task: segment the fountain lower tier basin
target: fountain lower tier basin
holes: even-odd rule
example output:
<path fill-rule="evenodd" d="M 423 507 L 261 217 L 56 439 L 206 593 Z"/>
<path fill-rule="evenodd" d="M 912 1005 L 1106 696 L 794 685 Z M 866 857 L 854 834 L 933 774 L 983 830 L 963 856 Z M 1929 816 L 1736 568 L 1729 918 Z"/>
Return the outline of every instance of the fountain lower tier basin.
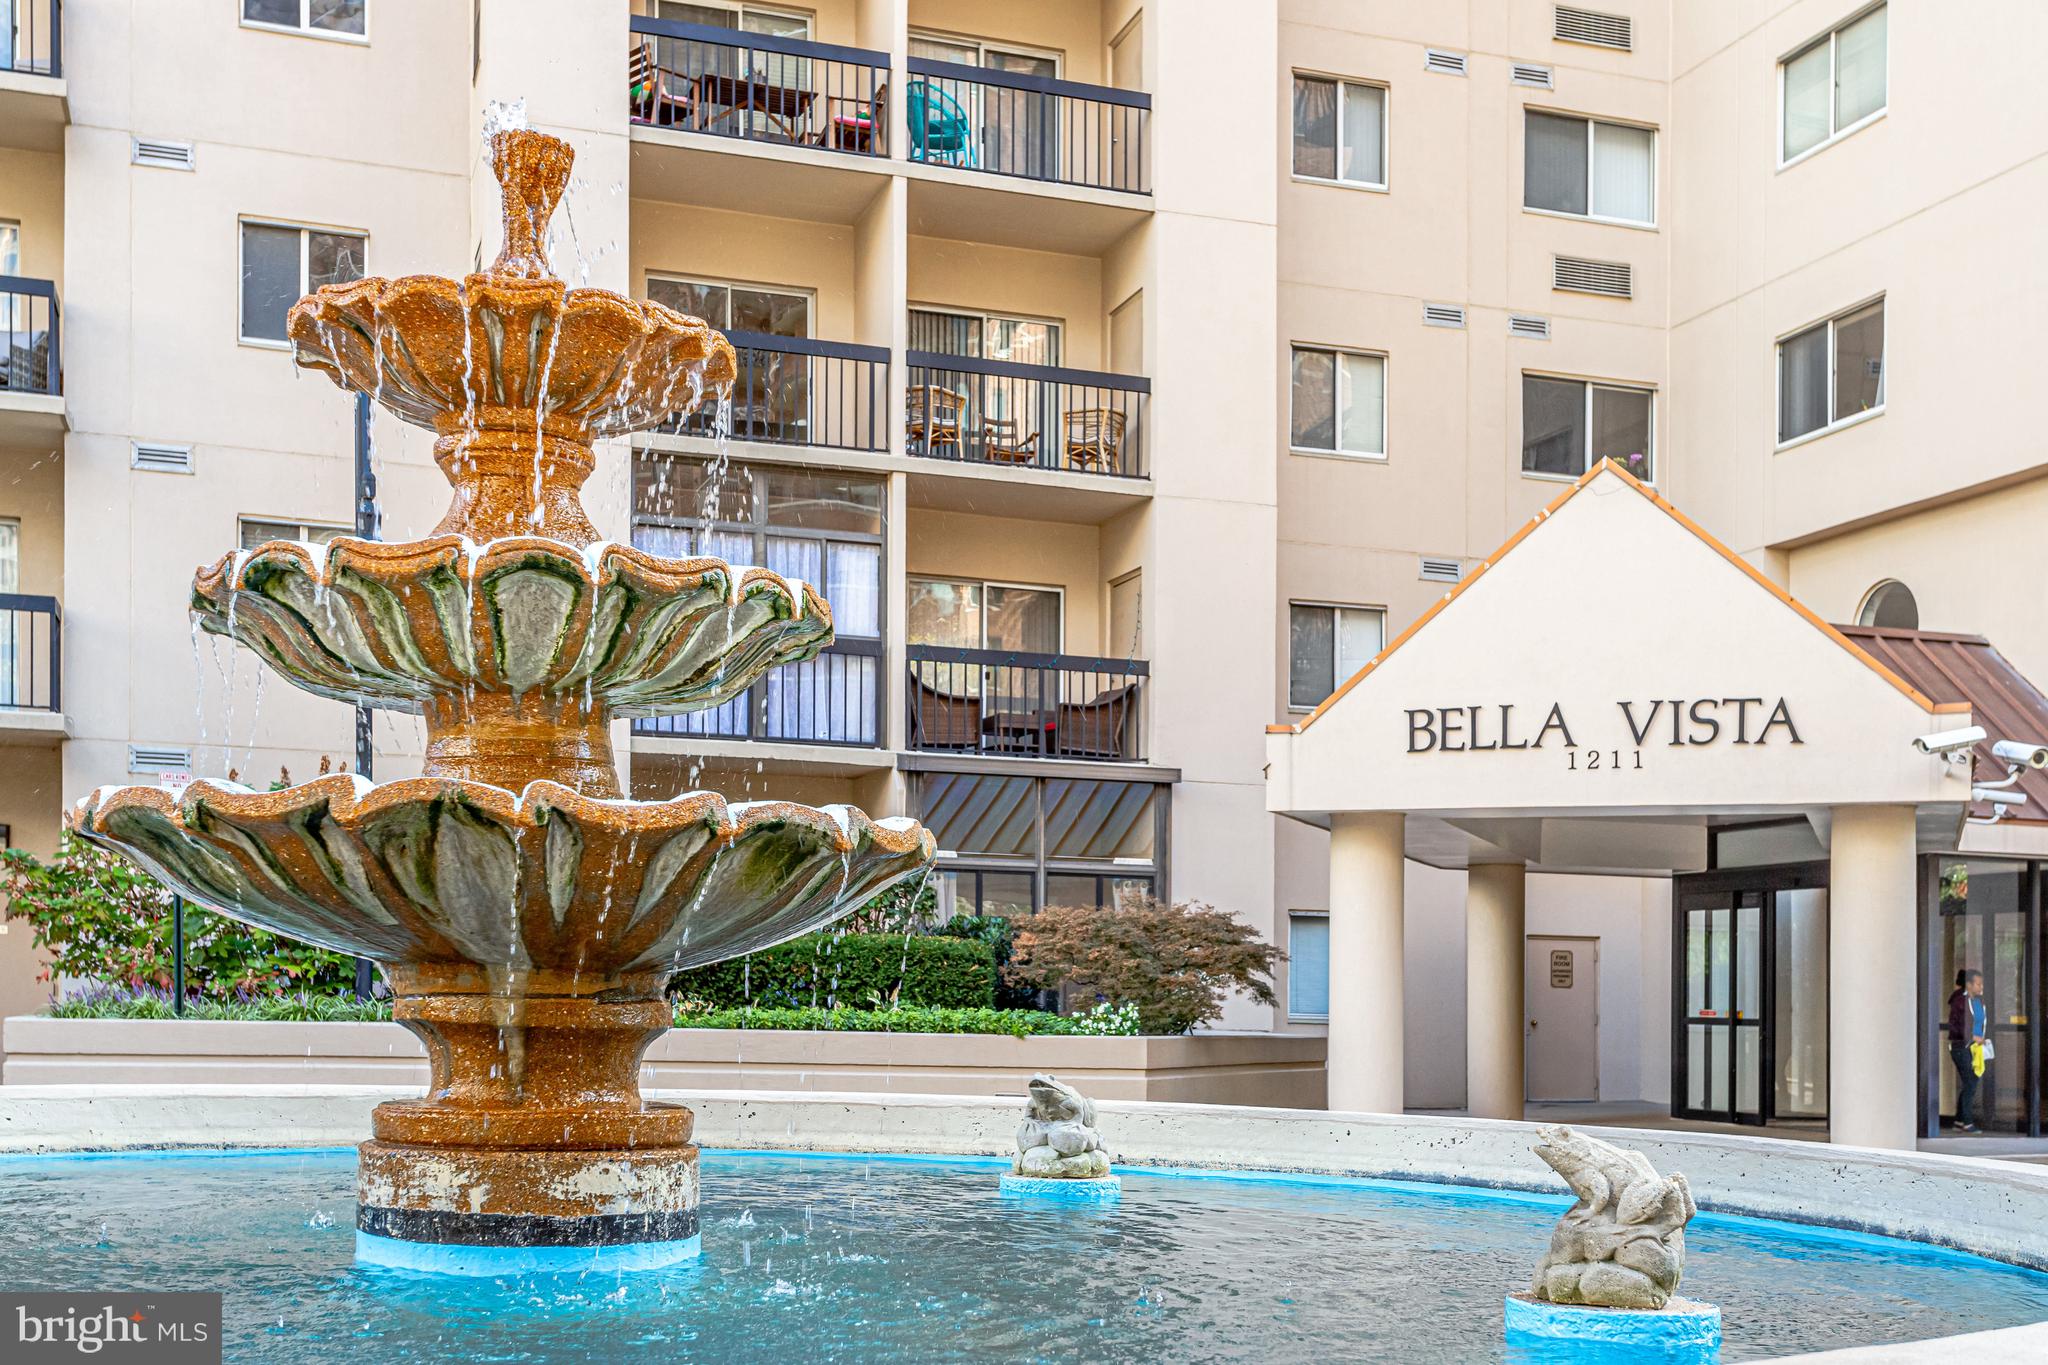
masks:
<path fill-rule="evenodd" d="M 543 1248 L 496 1278 L 417 1274 L 359 1261 L 354 1207 L 359 1154 L 347 1148 L 315 1152 L 0 1157 L 0 1282 L 19 1292 L 118 1283 L 224 1293 L 224 1357 L 231 1362 L 544 1360 L 564 1365 L 649 1359 L 910 1362 L 1031 1359 L 1395 1361 L 1455 1365 L 1506 1361 L 1502 1296 L 1523 1286 L 1567 1199 L 1405 1181 L 1123 1168 L 1124 1196 L 1114 1203 L 1020 1202 L 997 1190 L 1007 1160 L 703 1151 L 698 1257 L 629 1274 L 630 1242 L 553 1273 Z M 2048 1275 L 1898 1240 L 1703 1213 L 1689 1227 L 1684 1291 L 1723 1309 L 1725 1361 L 1763 1360 L 1799 1351 L 1925 1339 L 2048 1319 Z M 772 1105 L 706 1105 L 705 1124 L 747 1121 L 780 1140 L 787 1118 Z M 1242 1150 L 1255 1150 L 1271 1111 L 1250 1111 Z M 460 1257 L 453 1244 L 411 1243 L 425 1256 Z M 1518 1362 L 1584 1359 L 1559 1351 L 1515 1355 Z"/>
<path fill-rule="evenodd" d="M 446 1148 L 369 1141 L 358 1148 L 357 1258 L 365 1263 L 441 1273 L 491 1276 L 525 1272 L 658 1267 L 695 1256 L 698 1248 L 698 1149 L 691 1145 L 584 1150 Z"/>
<path fill-rule="evenodd" d="M 478 782 L 423 778 L 376 785 L 344 773 L 272 793 L 208 781 L 194 782 L 178 797 L 152 787 L 103 788 L 78 803 L 70 824 L 84 838 L 126 854 L 181 894 L 241 920 L 309 942 L 394 965 L 468 965 L 504 976 L 489 991 L 525 994 L 531 973 L 559 972 L 573 992 L 637 972 L 663 974 L 755 951 L 819 927 L 935 859 L 932 837 L 911 819 L 872 820 L 855 809 L 766 802 L 730 805 L 716 793 L 696 792 L 657 802 L 599 800 L 553 782 L 533 782 L 520 793 Z"/>
<path fill-rule="evenodd" d="M 534 721 L 558 720 L 565 709 L 582 716 L 668 714 L 716 706 L 740 694 L 770 669 L 810 659 L 833 641 L 832 613 L 812 587 L 769 571 L 712 558 L 666 558 L 610 542 L 587 547 L 534 533 L 483 541 L 449 533 L 414 542 L 372 542 L 344 536 L 323 545 L 278 540 L 224 556 L 195 574 L 190 610 L 199 628 L 246 644 L 294 686 L 329 699 L 421 714 L 451 729 L 480 698 L 496 697 Z"/>

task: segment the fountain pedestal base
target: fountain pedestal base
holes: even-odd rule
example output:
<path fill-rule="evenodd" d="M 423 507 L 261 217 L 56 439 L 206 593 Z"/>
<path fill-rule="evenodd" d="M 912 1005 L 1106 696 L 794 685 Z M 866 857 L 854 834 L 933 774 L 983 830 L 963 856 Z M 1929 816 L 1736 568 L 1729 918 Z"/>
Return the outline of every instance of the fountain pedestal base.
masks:
<path fill-rule="evenodd" d="M 416 1269 L 487 1275 L 531 1270 L 587 1268 L 601 1264 L 644 1268 L 694 1257 L 697 1248 L 698 1150 L 694 1145 L 614 1150 L 448 1147 L 372 1142 L 360 1144 L 357 1212 L 358 1260 Z"/>

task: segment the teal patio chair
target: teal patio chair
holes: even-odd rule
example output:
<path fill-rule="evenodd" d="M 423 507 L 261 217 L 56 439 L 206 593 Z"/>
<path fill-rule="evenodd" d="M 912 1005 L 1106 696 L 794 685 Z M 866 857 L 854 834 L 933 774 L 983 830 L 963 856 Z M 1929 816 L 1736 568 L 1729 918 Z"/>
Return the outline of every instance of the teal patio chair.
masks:
<path fill-rule="evenodd" d="M 971 124 L 961 104 L 949 93 L 924 81 L 915 81 L 906 87 L 908 121 L 913 143 L 913 159 L 972 168 L 978 166 L 978 153 Z"/>

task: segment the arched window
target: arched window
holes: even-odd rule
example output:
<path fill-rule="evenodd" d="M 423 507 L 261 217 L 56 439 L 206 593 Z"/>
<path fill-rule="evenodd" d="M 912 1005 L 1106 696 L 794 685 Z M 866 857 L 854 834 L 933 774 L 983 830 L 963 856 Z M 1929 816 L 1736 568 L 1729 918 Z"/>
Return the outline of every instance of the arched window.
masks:
<path fill-rule="evenodd" d="M 1912 630 L 1919 628 L 1919 613 L 1916 600 L 1908 587 L 1897 580 L 1885 580 L 1877 585 L 1866 595 L 1857 617 L 1859 625 Z"/>

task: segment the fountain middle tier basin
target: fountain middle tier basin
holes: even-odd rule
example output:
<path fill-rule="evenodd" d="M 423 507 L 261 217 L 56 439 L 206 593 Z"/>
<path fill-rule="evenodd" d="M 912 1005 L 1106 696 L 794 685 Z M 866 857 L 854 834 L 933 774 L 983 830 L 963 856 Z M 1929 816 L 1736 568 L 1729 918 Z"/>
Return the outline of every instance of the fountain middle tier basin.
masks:
<path fill-rule="evenodd" d="M 580 712 L 649 716 L 714 707 L 739 694 L 770 669 L 812 658 L 833 640 L 831 610 L 810 586 L 761 568 L 736 566 L 718 558 L 664 558 L 624 545 L 600 542 L 584 550 L 550 537 L 522 536 L 481 543 L 445 534 L 418 542 L 388 543 L 341 537 L 325 545 L 279 540 L 225 556 L 196 574 L 190 611 L 202 629 L 246 643 L 295 686 L 327 698 L 416 713 L 463 705 L 478 694 L 509 696 L 530 706 L 568 706 Z"/>
<path fill-rule="evenodd" d="M 873 820 L 856 809 L 764 802 L 730 805 L 717 793 L 695 792 L 658 802 L 593 799 L 552 781 L 535 781 L 518 793 L 476 782 L 425 778 L 376 785 L 343 773 L 272 793 L 202 779 L 176 797 L 153 787 L 102 788 L 77 804 L 70 821 L 80 836 L 128 855 L 182 894 L 269 930 L 385 963 L 465 963 L 506 971 L 555 970 L 604 979 L 639 972 L 672 971 L 756 951 L 816 928 L 933 860 L 934 841 L 915 820 Z"/>

